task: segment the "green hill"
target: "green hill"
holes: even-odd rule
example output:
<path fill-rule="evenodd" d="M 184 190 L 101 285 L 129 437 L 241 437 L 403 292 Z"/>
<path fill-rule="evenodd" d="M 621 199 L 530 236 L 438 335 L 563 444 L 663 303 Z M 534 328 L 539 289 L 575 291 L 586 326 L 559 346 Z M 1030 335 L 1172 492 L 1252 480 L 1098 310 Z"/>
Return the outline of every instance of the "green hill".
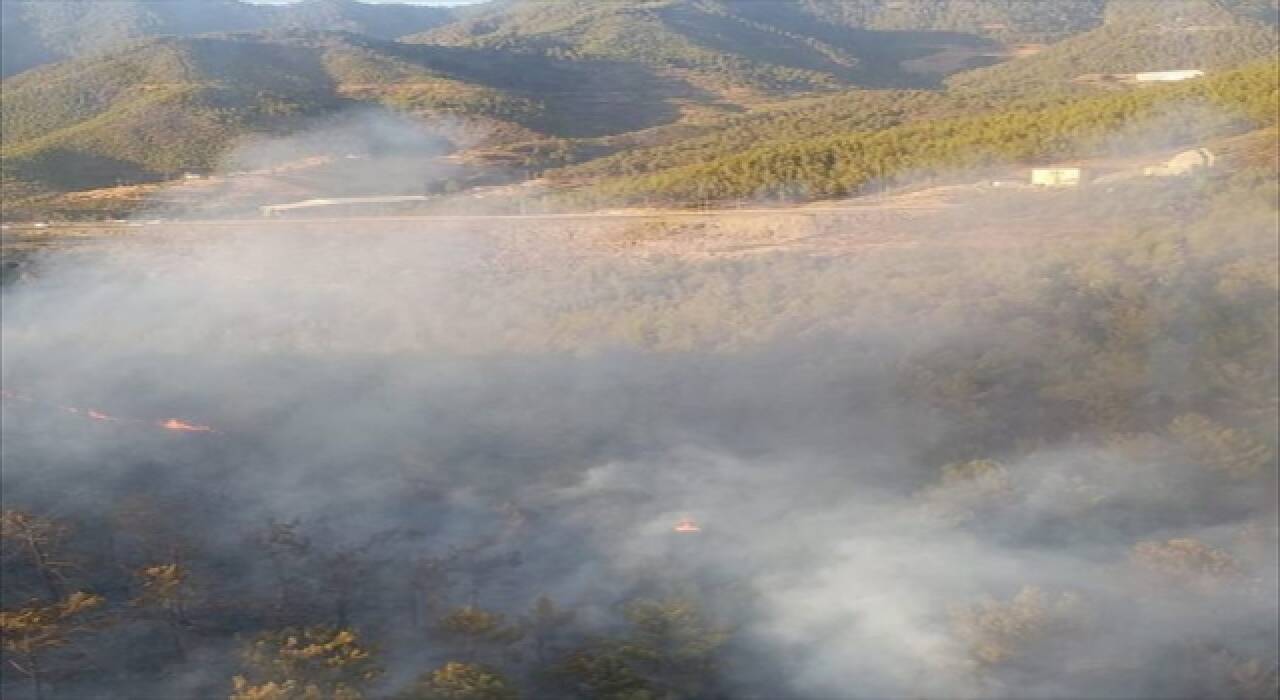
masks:
<path fill-rule="evenodd" d="M 916 88 L 936 86 L 940 77 L 960 73 L 954 84 L 967 86 L 985 83 L 1026 84 L 1030 91 L 1083 73 L 1190 62 L 1213 68 L 1234 65 L 1263 56 L 1276 45 L 1269 29 L 1272 0 L 1055 0 L 1049 3 L 1012 0 L 636 0 L 629 2 L 510 0 L 482 5 L 460 15 L 459 21 L 402 39 L 407 42 L 491 49 L 524 54 L 637 62 L 658 71 L 679 74 L 706 89 L 740 99 L 744 90 L 770 95 L 851 87 Z M 1055 44 L 1038 57 L 1002 64 L 1011 46 L 1030 42 Z M 998 63 L 987 71 L 964 72 Z"/>
<path fill-rule="evenodd" d="M 1161 117 L 1163 145 L 1174 145 L 1239 132 L 1275 123 L 1277 111 L 1276 63 L 1267 61 L 1202 80 L 1071 100 L 1054 99 L 1040 105 L 1030 103 L 972 115 L 904 124 L 883 130 L 765 142 L 733 154 L 651 170 L 640 174 L 605 178 L 575 194 L 576 201 L 593 205 L 647 202 L 680 203 L 762 198 L 800 200 L 850 196 L 872 182 L 905 174 L 920 175 L 1006 163 L 1089 155 L 1113 140 L 1121 128 Z"/>
<path fill-rule="evenodd" d="M 853 7 L 866 2 L 790 0 L 771 2 L 737 2 L 726 0 L 640 0 L 629 2 L 515 0 L 479 9 L 459 22 L 403 39 L 408 42 L 484 48 L 578 59 L 600 59 L 637 62 L 657 70 L 679 74 L 708 89 L 718 91 L 747 89 L 772 93 L 835 88 L 843 86 L 925 86 L 932 78 L 903 69 L 901 62 L 934 54 L 947 47 L 963 46 L 978 50 L 996 51 L 995 43 L 975 34 L 933 30 L 931 26 L 886 32 L 858 24 Z"/>
<path fill-rule="evenodd" d="M 239 42 L 156 39 L 123 52 L 69 62 L 28 72 L 4 82 L 3 122 L 5 174 L 56 189 L 77 189 L 110 184 L 118 180 L 138 181 L 172 176 L 185 170 L 208 168 L 237 135 L 247 130 L 283 127 L 291 116 L 315 113 L 338 106 L 322 69 L 304 51 Z M 209 70 L 219 59 L 233 64 Z M 235 80 L 225 80 L 234 70 Z"/>
<path fill-rule="evenodd" d="M 248 133 L 286 131 L 343 108 L 366 104 L 424 117 L 444 115 L 479 124 L 491 141 L 524 140 L 545 136 L 580 137 L 640 129 L 673 120 L 678 114 L 669 100 L 680 97 L 680 85 L 655 78 L 639 66 L 597 61 L 572 61 L 512 55 L 480 49 L 407 45 L 348 34 L 287 32 L 214 37 L 149 39 L 115 52 L 37 68 L 4 81 L 2 111 L 6 176 L 58 191 L 169 177 L 187 170 L 208 170 L 231 144 Z M 618 83 L 630 86 L 626 95 L 599 98 Z"/>
<path fill-rule="evenodd" d="M 176 36 L 275 29 L 349 31 L 387 40 L 451 22 L 454 16 L 448 8 L 389 4 L 370 5 L 352 0 L 310 0 L 288 5 L 261 5 L 232 0 L 110 0 L 3 0 L 0 4 L 2 30 L 0 56 L 4 77 L 40 65 L 68 58 L 113 50 L 134 40 L 161 35 Z"/>
<path fill-rule="evenodd" d="M 585 186 L 583 202 L 595 202 L 843 195 L 902 169 L 940 167 L 999 151 L 988 136 L 999 133 L 1017 155 L 1048 153 L 1031 115 L 1068 119 L 1064 131 L 1079 130 L 1070 101 L 1091 105 L 1097 89 L 1072 82 L 1079 74 L 1196 67 L 1218 72 L 1276 52 L 1274 0 L 1072 0 L 1038 3 L 1012 0 L 507 0 L 451 10 L 330 0 L 314 0 L 286 6 L 249 5 L 237 0 L 121 1 L 117 2 L 4 0 L 4 51 L 38 63 L 75 52 L 79 57 L 33 68 L 3 80 L 3 190 L 10 198 L 160 179 L 213 168 L 232 145 L 255 133 L 285 134 L 350 108 L 380 108 L 432 122 L 442 115 L 465 126 L 466 162 L 502 168 L 512 177 L 542 173 L 564 186 Z M 1112 94 L 1108 109 L 1129 115 L 1163 90 L 1148 95 Z M 1054 41 L 1038 55 L 1001 62 L 1011 42 Z M 214 29 L 237 30 L 267 26 L 276 29 L 182 36 Z M 317 32 L 306 28 L 337 26 L 355 31 Z"/>
<path fill-rule="evenodd" d="M 1030 2 L 1026 0 L 849 0 L 800 0 L 804 11 L 821 20 L 838 26 L 886 31 L 940 31 L 973 34 L 1008 42 L 1050 41 L 1091 29 L 1101 24 L 1108 0 L 1055 0 L 1051 2 Z M 757 11 L 771 6 L 768 2 L 741 3 Z"/>
<path fill-rule="evenodd" d="M 700 162 L 706 162 L 740 153 L 745 143 L 757 148 L 767 144 L 822 137 L 835 133 L 868 132 L 890 128 L 908 121 L 936 119 L 990 109 L 998 104 L 982 96 L 953 96 L 942 92 L 918 90 L 850 90 L 814 98 L 789 100 L 775 107 L 725 119 L 699 133 L 648 146 L 635 145 L 579 165 L 550 171 L 553 178 L 570 182 L 604 177 L 634 176 Z"/>
<path fill-rule="evenodd" d="M 1083 75 L 1185 69 L 1213 70 L 1233 67 L 1252 60 L 1274 56 L 1278 48 L 1275 28 L 1254 5 L 1203 0 L 1172 0 L 1161 3 L 1112 3 L 1104 26 L 1062 41 L 1033 56 L 953 76 L 947 82 L 954 89 L 1023 94 L 1074 89 L 1072 81 Z"/>

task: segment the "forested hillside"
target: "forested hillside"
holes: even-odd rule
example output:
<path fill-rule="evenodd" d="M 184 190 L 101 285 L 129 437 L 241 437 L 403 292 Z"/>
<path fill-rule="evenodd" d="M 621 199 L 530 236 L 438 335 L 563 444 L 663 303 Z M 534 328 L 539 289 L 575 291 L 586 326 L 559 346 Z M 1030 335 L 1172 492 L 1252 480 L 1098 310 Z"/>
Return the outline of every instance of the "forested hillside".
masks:
<path fill-rule="evenodd" d="M 907 26 L 893 27 L 899 31 L 878 31 L 873 20 L 867 25 L 851 5 L 797 2 L 730 2 L 723 0 L 652 0 L 630 3 L 565 0 L 556 3 L 516 0 L 405 41 L 476 47 L 573 58 L 635 61 L 659 70 L 676 71 L 710 90 L 744 89 L 767 92 L 824 89 L 845 85 L 905 87 L 928 84 L 929 78 L 903 69 L 902 62 L 936 53 L 946 47 L 995 50 L 996 45 L 982 35 L 933 30 L 935 26 L 954 26 L 932 17 L 900 18 Z"/>
<path fill-rule="evenodd" d="M 980 35 L 1006 41 L 1022 42 L 1053 41 L 1097 26 L 1102 22 L 1108 0 L 1060 0 L 1056 2 L 1027 2 L 1023 0 L 986 0 L 979 2 L 968 0 L 801 0 L 804 11 L 823 21 L 845 27 L 898 31 L 948 31 Z M 769 2 L 744 3 L 757 8 L 768 7 Z"/>
<path fill-rule="evenodd" d="M 1185 2 L 1114 4 L 1106 24 L 1094 30 L 1069 38 L 1027 58 L 954 76 L 947 82 L 955 89 L 997 92 L 1022 95 L 1071 89 L 1073 80 L 1087 75 L 1185 69 L 1213 70 L 1227 68 L 1250 61 L 1275 56 L 1278 44 L 1275 25 L 1243 7 L 1232 6 L 1230 11 L 1220 4 L 1189 0 Z"/>
<path fill-rule="evenodd" d="M 74 189 L 172 177 L 187 170 L 209 171 L 229 146 L 249 133 L 282 132 L 344 109 L 378 107 L 420 117 L 426 127 L 434 117 L 470 121 L 490 142 L 550 135 L 569 137 L 634 130 L 672 119 L 676 108 L 666 101 L 681 94 L 680 88 L 628 65 L 515 56 L 488 51 L 398 44 L 347 34 L 277 33 L 189 39 L 153 39 L 116 52 L 34 70 L 4 81 L 3 122 L 6 175 L 53 189 Z M 598 100 L 599 91 L 617 83 L 629 85 L 628 92 L 609 100 Z"/>
<path fill-rule="evenodd" d="M 1170 146 L 1274 123 L 1277 104 L 1276 63 L 1268 60 L 1205 80 L 1137 91 L 1053 101 L 1046 106 L 1016 106 L 984 114 L 936 120 L 873 131 L 757 143 L 739 154 L 713 150 L 709 161 L 679 165 L 660 150 L 650 151 L 662 171 L 614 178 L 594 185 L 579 194 L 589 200 L 667 203 L 743 199 L 799 200 L 849 196 L 870 182 L 892 181 L 899 174 L 921 175 L 1000 164 L 1087 155 L 1110 143 L 1118 145 L 1116 131 L 1129 126 L 1140 137 L 1144 122 L 1159 119 L 1151 134 L 1159 138 L 1147 146 Z"/>
<path fill-rule="evenodd" d="M 0 197 L 0 695 L 6 700 L 808 700 L 946 699 L 1274 700 L 1280 696 L 1280 78 L 1274 0 L 499 0 L 457 10 L 320 0 L 282 7 L 217 0 L 4 0 Z M 1075 81 L 1081 73 L 1203 69 L 1180 82 Z M 1031 186 L 1025 171 L 1044 164 L 1081 176 L 1079 186 Z"/>
<path fill-rule="evenodd" d="M 90 54 L 10 75 L 3 83 L 3 186 L 8 206 L 38 212 L 58 192 L 172 178 L 186 171 L 208 172 L 231 147 L 257 135 L 294 131 L 347 110 L 376 109 L 418 120 L 428 129 L 465 125 L 466 138 L 454 140 L 458 156 L 508 180 L 545 176 L 558 187 L 578 187 L 576 205 L 645 201 L 677 204 L 735 198 L 799 199 L 854 194 L 868 181 L 999 159 L 1046 157 L 1073 151 L 1062 144 L 1081 128 L 1066 100 L 1127 113 L 1167 92 L 1131 96 L 1134 86 L 1107 79 L 1077 82 L 1082 75 L 1193 67 L 1218 75 L 1277 51 L 1273 0 L 1181 0 L 1160 4 L 1133 0 L 1049 2 L 942 0 L 639 0 L 624 2 L 509 0 L 450 10 L 329 0 L 280 6 L 248 5 L 232 0 L 162 3 L 4 0 L 5 51 L 31 52 L 17 67 L 74 54 Z M 996 133 L 1029 120 L 1006 146 L 991 146 Z M 1071 125 L 1059 129 L 1033 122 L 1060 117 Z"/>
<path fill-rule="evenodd" d="M 954 96 L 939 92 L 892 90 L 880 91 L 854 90 L 809 100 L 794 100 L 774 109 L 762 110 L 738 117 L 726 118 L 705 133 L 650 147 L 632 147 L 606 157 L 600 157 L 580 166 L 555 170 L 548 174 L 558 179 L 573 180 L 622 175 L 635 175 L 709 161 L 742 153 L 745 144 L 757 147 L 772 143 L 785 143 L 829 136 L 834 133 L 874 132 L 918 120 L 930 120 L 993 109 L 1002 105 L 1001 101 L 983 96 Z"/>
<path fill-rule="evenodd" d="M 350 31 L 388 40 L 450 22 L 453 16 L 449 9 L 407 5 L 370 5 L 352 0 L 305 0 L 297 4 L 281 5 L 248 4 L 239 0 L 165 0 L 161 3 L 144 0 L 113 0 L 104 3 L 91 0 L 2 0 L 0 4 L 2 35 L 0 39 L 0 75 L 9 76 L 35 66 L 72 57 L 115 49 L 126 43 L 147 37 L 277 29 Z"/>

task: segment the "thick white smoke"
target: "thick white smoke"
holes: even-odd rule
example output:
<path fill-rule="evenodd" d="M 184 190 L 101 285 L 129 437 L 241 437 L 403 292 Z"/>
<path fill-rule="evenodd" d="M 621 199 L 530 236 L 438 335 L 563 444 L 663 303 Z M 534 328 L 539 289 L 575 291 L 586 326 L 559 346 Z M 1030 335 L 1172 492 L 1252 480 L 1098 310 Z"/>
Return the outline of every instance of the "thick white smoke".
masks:
<path fill-rule="evenodd" d="M 357 624 L 396 629 L 398 562 L 484 540 L 496 562 L 479 587 L 479 603 L 515 614 L 541 593 L 581 610 L 583 624 L 607 632 L 615 605 L 638 592 L 691 586 L 736 637 L 721 683 L 741 697 L 1042 697 L 1192 695 L 1219 681 L 1180 676 L 1177 651 L 1200 640 L 1238 639 L 1241 654 L 1273 655 L 1276 607 L 1273 555 L 1225 586 L 1193 593 L 1151 582 L 1130 561 L 1134 542 L 1191 538 L 1227 547 L 1249 522 L 1274 526 L 1274 507 L 1254 486 L 1205 494 L 1203 469 L 1158 450 L 1123 452 L 1085 436 L 1051 449 L 1036 449 L 949 485 L 929 451 L 954 422 L 905 398 L 896 369 L 911 352 L 981 345 L 1000 332 L 1016 347 L 1019 328 L 965 327 L 955 310 L 861 306 L 856 285 L 808 292 L 833 298 L 841 328 L 812 321 L 795 335 L 752 317 L 753 291 L 732 281 L 796 274 L 773 290 L 804 292 L 811 263 L 777 255 L 731 262 L 563 257 L 570 270 L 500 259 L 513 224 L 458 225 L 308 227 L 304 222 L 209 230 L 172 223 L 161 237 L 139 237 L 91 253 L 42 259 L 34 277 L 4 290 L 3 386 L 39 400 L 5 403 L 5 504 L 38 505 L 55 515 L 104 514 L 132 493 L 179 499 L 192 529 L 230 570 L 256 570 L 244 535 L 267 522 L 299 519 L 338 547 L 359 547 L 389 531 L 384 573 L 369 576 Z M 714 350 L 653 351 L 647 336 L 588 314 L 646 316 L 689 289 L 706 299 L 705 318 L 689 312 L 671 321 L 694 336 L 732 327 L 735 339 Z M 288 159 L 325 143 L 346 151 L 374 136 L 407 147 L 383 122 L 354 118 L 317 134 L 258 144 L 232 158 L 239 169 Z M 149 421 L 177 417 L 213 427 L 218 433 L 189 435 L 90 421 L 49 408 L 78 405 Z M 914 255 L 939 268 L 956 264 L 953 253 L 911 252 L 851 261 L 865 286 L 904 284 L 884 262 Z M 965 622 L 965 609 L 984 599 L 1023 602 L 1005 618 Z M 204 657 L 193 656 L 176 692 L 205 692 Z M 397 677 L 412 676 L 421 657 L 391 653 Z M 688 516 L 703 526 L 696 537 L 674 536 L 670 526 Z M 360 178 L 376 178 L 378 156 L 366 150 Z M 999 673 L 983 663 L 1015 645 Z M 989 213 L 965 210 L 952 216 L 970 225 Z"/>

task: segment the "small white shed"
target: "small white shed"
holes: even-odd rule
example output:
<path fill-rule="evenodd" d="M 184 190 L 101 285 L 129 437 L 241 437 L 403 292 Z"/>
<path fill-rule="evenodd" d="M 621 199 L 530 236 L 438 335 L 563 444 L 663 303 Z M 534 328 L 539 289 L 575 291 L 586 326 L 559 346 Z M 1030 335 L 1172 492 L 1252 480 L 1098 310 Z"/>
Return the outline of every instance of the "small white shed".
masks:
<path fill-rule="evenodd" d="M 1084 181 L 1084 171 L 1078 167 L 1045 167 L 1031 169 L 1031 185 L 1047 187 L 1073 187 L 1078 186 Z"/>

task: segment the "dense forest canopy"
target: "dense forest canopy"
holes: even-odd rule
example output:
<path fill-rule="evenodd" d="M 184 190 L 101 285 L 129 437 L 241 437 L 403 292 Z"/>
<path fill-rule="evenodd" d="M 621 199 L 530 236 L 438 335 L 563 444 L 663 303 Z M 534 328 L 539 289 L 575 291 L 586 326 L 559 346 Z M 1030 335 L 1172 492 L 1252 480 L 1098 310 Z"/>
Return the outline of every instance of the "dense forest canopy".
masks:
<path fill-rule="evenodd" d="M 1047 105 L 1015 103 L 1005 109 L 876 129 L 873 122 L 846 135 L 807 135 L 804 130 L 767 139 L 730 141 L 735 132 L 730 129 L 720 147 L 703 150 L 706 159 L 687 159 L 677 150 L 671 148 L 614 157 L 598 164 L 640 162 L 640 175 L 624 175 L 598 183 L 579 196 L 607 201 L 672 203 L 744 199 L 804 200 L 844 197 L 857 193 L 868 183 L 882 185 L 902 175 L 914 177 L 1008 163 L 1042 162 L 1089 155 L 1119 146 L 1117 132 L 1125 127 L 1140 133 L 1143 123 L 1159 118 L 1158 141 L 1127 145 L 1130 149 L 1174 146 L 1276 123 L 1277 105 L 1276 62 L 1270 60 L 1189 84 L 1066 100 L 1050 100 Z M 646 156 L 658 159 L 656 164 L 645 164 Z M 739 145 L 745 142 L 755 144 L 745 150 Z M 664 162 L 665 151 L 676 151 Z"/>

